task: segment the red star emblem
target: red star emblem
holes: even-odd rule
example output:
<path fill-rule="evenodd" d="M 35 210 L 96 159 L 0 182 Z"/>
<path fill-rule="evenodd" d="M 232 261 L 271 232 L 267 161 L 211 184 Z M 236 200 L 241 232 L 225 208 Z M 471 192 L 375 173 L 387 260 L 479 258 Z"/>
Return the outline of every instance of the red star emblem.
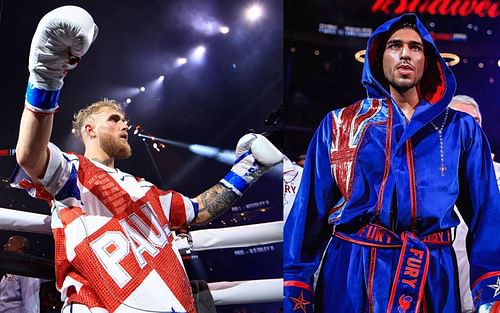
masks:
<path fill-rule="evenodd" d="M 303 291 L 302 291 L 299 297 L 295 298 L 296 297 L 290 297 L 290 298 L 294 303 L 293 311 L 294 309 L 294 311 L 300 308 L 304 313 L 306 313 L 307 312 L 306 307 L 307 305 L 311 303 L 311 302 L 304 299 Z"/>

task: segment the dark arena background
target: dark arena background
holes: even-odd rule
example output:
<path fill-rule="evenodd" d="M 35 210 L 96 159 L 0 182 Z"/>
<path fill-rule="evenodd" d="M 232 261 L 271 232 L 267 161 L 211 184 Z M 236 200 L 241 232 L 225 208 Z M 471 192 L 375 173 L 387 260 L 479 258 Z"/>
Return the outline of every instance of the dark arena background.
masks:
<path fill-rule="evenodd" d="M 131 127 L 128 138 L 133 151 L 131 159 L 117 161 L 116 166 L 124 171 L 147 179 L 163 189 L 172 189 L 193 197 L 217 183 L 232 167 L 223 156 L 232 154 L 239 138 L 250 130 L 267 135 L 276 145 L 281 146 L 279 110 L 283 102 L 283 2 L 279 0 L 255 2 L 247 0 L 215 1 L 190 0 L 114 1 L 62 1 L 0 0 L 0 56 L 1 78 L 0 149 L 15 148 L 28 76 L 27 64 L 31 40 L 38 23 L 44 14 L 57 7 L 70 4 L 83 7 L 91 14 L 100 30 L 96 40 L 77 68 L 67 73 L 60 103 L 61 110 L 56 115 L 51 141 L 65 151 L 83 152 L 83 146 L 72 134 L 71 120 L 74 112 L 99 99 L 112 98 L 122 103 Z M 282 277 L 282 242 L 278 241 L 249 247 L 196 251 L 182 255 L 190 279 L 210 282 L 278 279 Z M 282 184 L 281 167 L 277 166 L 263 177 L 224 215 L 202 229 L 212 229 L 282 221 Z M 0 207 L 50 215 L 50 209 L 44 202 L 32 199 L 26 192 L 9 187 L 8 180 L 15 167 L 15 156 L 1 156 L 0 161 Z M 31 240 L 31 255 L 53 260 L 54 246 L 51 235 L 19 232 Z M 217 312 L 280 312 L 281 301 L 262 303 L 246 303 L 217 306 Z M 59 312 L 61 305 L 53 280 L 43 284 L 41 290 L 42 312 Z M 2 230 L 0 236 L 2 246 L 15 231 Z M 143 138 L 138 135 L 151 136 L 166 139 L 167 143 Z"/>
<path fill-rule="evenodd" d="M 284 41 L 285 77 L 284 105 L 286 118 L 285 135 L 285 152 L 293 161 L 301 154 L 305 153 L 309 141 L 320 120 L 331 110 L 349 105 L 365 96 L 365 91 L 361 84 L 362 64 L 354 59 L 355 52 L 366 48 L 366 41 L 375 28 L 390 18 L 406 12 L 416 12 L 433 35 L 440 53 L 451 53 L 459 57 L 459 62 L 451 68 L 457 78 L 457 89 L 456 94 L 467 95 L 476 99 L 479 104 L 483 119 L 482 125 L 491 145 L 492 152 L 497 155 L 496 161 L 500 161 L 500 101 L 499 97 L 500 77 L 500 1 L 488 0 L 469 1 L 455 0 L 400 0 L 325 0 L 303 1 L 285 1 L 285 37 Z"/>

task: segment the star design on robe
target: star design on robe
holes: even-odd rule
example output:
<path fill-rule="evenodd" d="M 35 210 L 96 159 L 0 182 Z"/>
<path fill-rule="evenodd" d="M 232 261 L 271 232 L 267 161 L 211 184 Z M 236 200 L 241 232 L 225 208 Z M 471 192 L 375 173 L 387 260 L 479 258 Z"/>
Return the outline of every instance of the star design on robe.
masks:
<path fill-rule="evenodd" d="M 492 297 L 498 297 L 496 296 L 500 294 L 500 277 L 497 277 L 497 279 L 496 284 L 492 285 L 489 285 L 487 286 L 495 290 L 494 292 L 494 296 Z"/>
<path fill-rule="evenodd" d="M 294 309 L 294 311 L 300 308 L 304 313 L 308 312 L 307 311 L 306 306 L 312 302 L 305 300 L 304 297 L 303 292 L 302 290 L 300 296 L 296 298 L 294 297 L 290 297 L 290 298 L 294 303 L 293 311 Z"/>

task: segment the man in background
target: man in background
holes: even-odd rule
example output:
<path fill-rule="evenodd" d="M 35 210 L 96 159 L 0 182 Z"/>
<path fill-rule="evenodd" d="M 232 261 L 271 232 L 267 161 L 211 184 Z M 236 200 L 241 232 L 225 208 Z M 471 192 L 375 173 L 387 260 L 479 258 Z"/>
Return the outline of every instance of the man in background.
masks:
<path fill-rule="evenodd" d="M 0 313 L 40 313 L 40 301 L 39 297 L 40 279 L 10 274 L 4 274 L 0 282 Z M 24 237 L 15 235 L 17 236 L 11 236 L 4 245 L 4 251 L 8 252 L 25 254 L 29 249 L 30 245 L 28 239 Z"/>
<path fill-rule="evenodd" d="M 470 268 L 467 255 L 465 242 L 468 230 L 468 228 L 465 224 L 461 215 L 459 215 L 461 222 L 457 227 L 456 236 L 453 245 L 456 254 L 459 272 L 460 288 L 462 307 L 462 313 L 474 312 L 474 307 L 470 287 L 470 283 L 469 272 Z M 449 107 L 455 110 L 467 113 L 473 117 L 481 127 L 482 125 L 482 116 L 478 104 L 474 98 L 464 95 L 455 95 L 451 101 Z M 500 186 L 500 163 L 496 162 L 493 162 L 498 185 Z M 459 212 L 455 207 L 455 212 Z"/>

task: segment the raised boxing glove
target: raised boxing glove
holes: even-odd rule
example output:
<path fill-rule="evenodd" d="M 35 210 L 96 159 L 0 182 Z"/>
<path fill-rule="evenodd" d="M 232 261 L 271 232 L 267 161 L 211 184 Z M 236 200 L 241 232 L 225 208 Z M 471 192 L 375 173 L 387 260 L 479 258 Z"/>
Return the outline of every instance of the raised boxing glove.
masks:
<path fill-rule="evenodd" d="M 250 133 L 245 135 L 239 140 L 235 151 L 236 159 L 231 170 L 220 182 L 225 186 L 240 196 L 261 176 L 273 166 L 281 162 L 283 158 L 282 153 L 266 138 L 263 135 Z"/>
<path fill-rule="evenodd" d="M 80 7 L 74 6 L 63 6 L 51 11 L 44 16 L 39 23 L 32 40 L 29 58 L 29 68 L 30 73 L 25 100 L 26 107 L 32 111 L 46 113 L 53 113 L 57 111 L 61 89 L 63 85 L 63 79 L 67 71 L 76 67 L 81 58 L 88 50 L 98 33 L 98 29 L 89 13 Z"/>

